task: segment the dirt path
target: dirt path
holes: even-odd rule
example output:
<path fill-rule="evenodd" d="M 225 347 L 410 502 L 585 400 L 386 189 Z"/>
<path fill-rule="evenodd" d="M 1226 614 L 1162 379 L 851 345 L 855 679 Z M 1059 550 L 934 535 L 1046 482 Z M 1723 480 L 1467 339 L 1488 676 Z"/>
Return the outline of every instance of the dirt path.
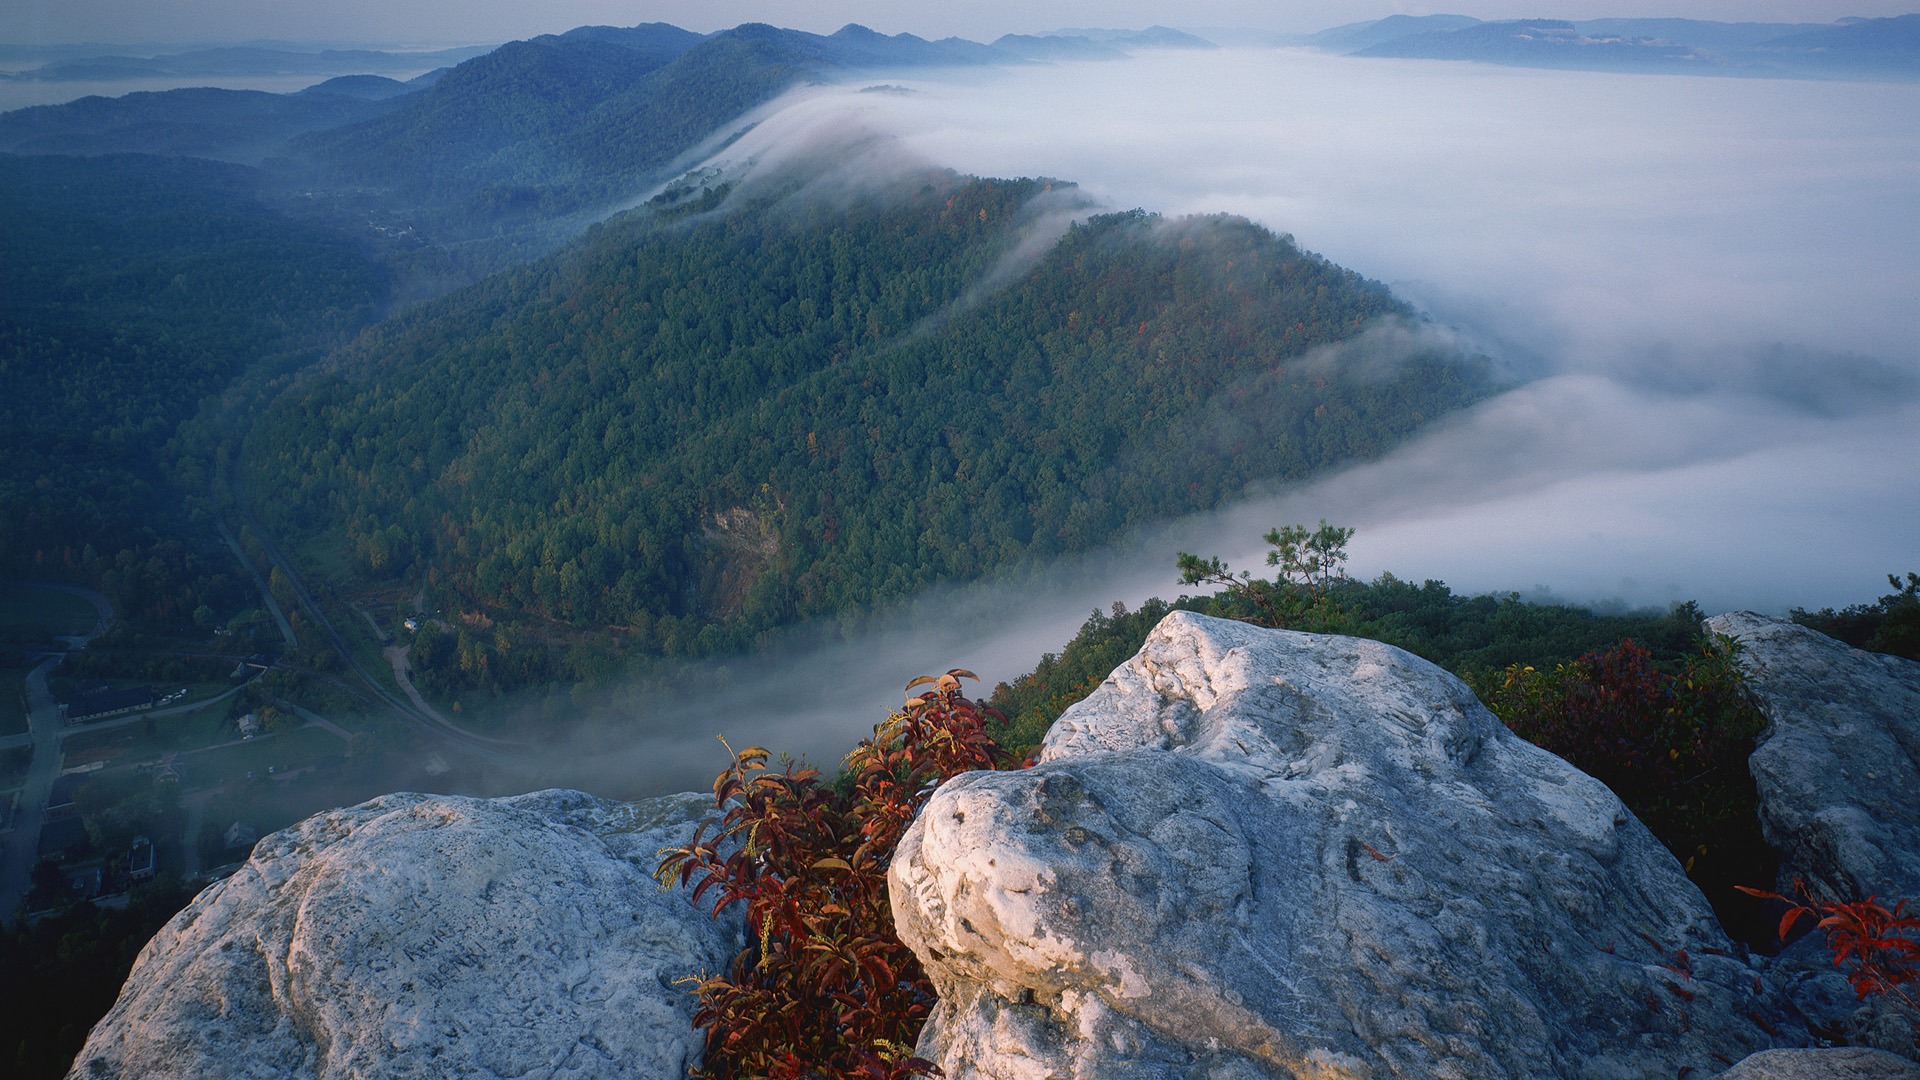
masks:
<path fill-rule="evenodd" d="M 451 728 L 457 726 L 440 713 L 424 699 L 410 679 L 410 645 L 394 645 L 384 649 L 382 654 L 390 663 L 396 682 L 416 708 L 439 723 Z"/>

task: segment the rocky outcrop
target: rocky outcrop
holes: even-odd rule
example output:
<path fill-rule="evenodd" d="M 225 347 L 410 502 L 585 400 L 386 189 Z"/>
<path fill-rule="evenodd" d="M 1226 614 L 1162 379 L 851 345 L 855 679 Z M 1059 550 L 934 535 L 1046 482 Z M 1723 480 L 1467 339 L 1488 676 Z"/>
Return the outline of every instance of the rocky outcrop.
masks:
<path fill-rule="evenodd" d="M 953 1078 L 1666 1076 L 1716 1073 L 1755 1051 L 1807 1039 L 1729 940 L 1672 857 L 1602 784 L 1510 734 L 1454 677 L 1376 641 L 1280 632 L 1175 612 L 1152 633 L 1142 651 L 1053 727 L 1039 765 L 1024 772 L 966 774 L 937 791 L 898 850 L 890 881 L 898 930 L 929 969 L 942 998 L 919 1046 Z"/>
<path fill-rule="evenodd" d="M 1742 1061 L 1722 1075 L 1720 1080 L 1920 1080 L 1920 1065 L 1886 1052 L 1864 1047 L 1840 1047 L 1822 1049 L 1774 1050 L 1761 1052 Z"/>
<path fill-rule="evenodd" d="M 1859 1045 L 1843 1045 L 1827 1049 L 1766 1049 L 1720 1074 L 1720 1080 L 1920 1080 L 1920 1066 L 1885 1051 Z"/>
<path fill-rule="evenodd" d="M 243 870 L 205 891 L 145 947 L 114 1009 L 94 1030 L 70 1073 L 71 1078 L 346 1077 L 629 1077 L 679 1080 L 698 1057 L 701 1036 L 690 1024 L 691 999 L 673 980 L 723 968 L 740 946 L 738 922 L 718 924 L 688 904 L 684 892 L 659 890 L 649 875 L 661 847 L 684 842 L 712 799 L 689 795 L 618 805 L 576 792 L 549 791 L 500 800 L 398 794 L 312 818 L 260 841 Z"/>
<path fill-rule="evenodd" d="M 942 994 L 919 1048 L 956 1078 L 1581 1077 L 1715 1076 L 1739 1060 L 1729 1077 L 1902 1076 L 1905 1066 L 1865 1050 L 1749 1054 L 1810 1043 L 1808 1026 L 1906 1054 L 1912 1019 L 1856 1000 L 1811 936 L 1776 961 L 1750 961 L 1725 936 L 1675 861 L 1600 783 L 1509 734 L 1452 676 L 1392 647 L 1359 639 L 1284 633 L 1177 612 L 1094 694 L 1057 722 L 1033 770 L 964 775 L 938 790 L 898 850 L 890 880 L 897 924 Z M 154 939 L 75 1063 L 71 1077 L 682 1077 L 699 1050 L 681 977 L 723 969 L 742 944 L 738 921 L 720 924 L 650 879 L 659 849 L 683 842 L 712 801 L 692 794 L 626 805 L 555 790 L 500 801 L 400 794 L 316 817 L 261 841 L 242 871 L 205 892 Z M 1915 664 L 1862 655 L 1791 625 L 1739 614 L 1712 623 L 1736 636 L 1773 722 L 1755 762 L 1770 834 L 1797 872 L 1845 891 L 1912 894 L 1915 867 Z"/>
<path fill-rule="evenodd" d="M 1739 640 L 1739 660 L 1770 721 L 1751 758 L 1764 834 L 1781 857 L 1783 882 L 1801 878 L 1823 896 L 1854 900 L 1871 894 L 1920 898 L 1920 662 L 1858 650 L 1805 627 L 1745 611 L 1708 618 L 1707 629 Z"/>
<path fill-rule="evenodd" d="M 1781 859 L 1780 888 L 1791 891 L 1797 878 L 1822 899 L 1855 900 L 1877 895 L 1890 905 L 1897 897 L 1920 898 L 1920 662 L 1857 650 L 1806 627 L 1748 612 L 1736 612 L 1707 619 L 1706 629 L 1738 640 L 1737 657 L 1769 721 L 1750 759 L 1763 833 Z M 1885 994 L 1861 1000 L 1832 962 L 1822 934 L 1810 932 L 1784 950 L 1769 972 L 1815 1029 L 1849 1042 L 1920 1058 L 1920 1018 Z"/>

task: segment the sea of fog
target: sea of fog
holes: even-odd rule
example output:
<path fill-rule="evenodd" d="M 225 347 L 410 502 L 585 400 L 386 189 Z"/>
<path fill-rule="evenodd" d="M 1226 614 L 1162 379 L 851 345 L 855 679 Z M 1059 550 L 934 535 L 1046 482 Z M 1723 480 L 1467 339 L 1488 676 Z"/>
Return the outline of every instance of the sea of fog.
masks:
<path fill-rule="evenodd" d="M 1175 553 L 1198 550 L 1259 570 L 1266 528 L 1323 518 L 1355 527 L 1351 571 L 1599 604 L 1661 607 L 1690 598 L 1709 610 L 1844 605 L 1884 593 L 1886 574 L 1920 567 L 1920 85 L 1624 75 L 1333 57 L 1298 50 L 1148 54 L 1133 60 L 883 79 L 789 94 L 718 157 L 737 166 L 832 147 L 847 159 L 841 178 L 854 187 L 881 171 L 930 163 L 978 174 L 1070 178 L 1113 208 L 1244 214 L 1396 290 L 1448 333 L 1514 371 L 1521 385 L 1386 457 L 1300 489 L 1256 494 L 1231 509 L 1123 540 L 1113 550 L 1015 573 L 1004 581 L 931 594 L 877 629 L 812 628 L 792 650 L 714 673 L 694 695 L 609 700 L 648 734 L 595 732 L 562 749 L 570 781 L 614 793 L 702 784 L 725 758 L 711 734 L 805 752 L 827 765 L 883 715 L 910 676 L 966 665 L 992 686 L 1060 647 L 1092 610 L 1177 593 Z"/>

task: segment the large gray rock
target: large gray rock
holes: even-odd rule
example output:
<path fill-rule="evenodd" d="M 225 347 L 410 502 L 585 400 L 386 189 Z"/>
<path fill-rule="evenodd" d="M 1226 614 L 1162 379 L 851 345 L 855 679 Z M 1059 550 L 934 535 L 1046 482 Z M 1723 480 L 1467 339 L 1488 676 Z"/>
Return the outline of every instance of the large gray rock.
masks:
<path fill-rule="evenodd" d="M 1920 898 L 1920 663 L 1857 650 L 1808 628 L 1746 611 L 1706 619 L 1707 630 L 1736 638 L 1742 647 L 1737 657 L 1770 722 L 1748 762 L 1756 783 L 1762 831 L 1781 859 L 1780 884 L 1784 891 L 1798 878 L 1822 899 Z M 1920 1018 L 1885 994 L 1860 1000 L 1832 961 L 1823 935 L 1815 931 L 1784 950 L 1769 972 L 1816 1029 L 1843 1040 L 1919 1058 Z"/>
<path fill-rule="evenodd" d="M 738 923 L 720 925 L 689 905 L 683 892 L 661 892 L 649 876 L 661 847 L 682 842 L 711 804 L 709 796 L 674 796 L 633 804 L 608 803 L 578 792 L 550 791 L 500 800 L 397 794 L 321 815 L 263 839 L 241 871 L 204 891 L 145 947 L 115 1007 L 95 1028 L 73 1066 L 71 1078 L 626 1077 L 680 1080 L 702 1043 L 680 976 L 721 970 L 740 946 Z"/>
<path fill-rule="evenodd" d="M 1720 1080 L 1920 1080 L 1920 1065 L 1880 1050 L 1860 1047 L 1840 1047 L 1821 1049 L 1786 1049 L 1765 1051 L 1743 1060 L 1722 1075 Z"/>
<path fill-rule="evenodd" d="M 1782 858 L 1783 881 L 1799 877 L 1824 896 L 1853 900 L 1871 895 L 1920 897 L 1920 662 L 1860 651 L 1803 626 L 1747 612 L 1734 612 L 1705 620 L 1709 631 L 1734 637 L 1743 645 L 1739 658 L 1770 722 L 1749 762 L 1758 793 L 1763 833 Z"/>
<path fill-rule="evenodd" d="M 1808 1039 L 1728 940 L 1673 858 L 1602 784 L 1510 734 L 1456 678 L 1380 642 L 1273 631 L 1177 612 L 1156 627 L 1141 651 L 1052 728 L 1039 765 L 1025 772 L 967 774 L 942 787 L 896 852 L 890 883 L 898 931 L 924 962 L 942 997 L 918 1049 L 957 1078 L 1266 1077 L 1643 1077 L 1716 1072 L 1758 1050 Z"/>

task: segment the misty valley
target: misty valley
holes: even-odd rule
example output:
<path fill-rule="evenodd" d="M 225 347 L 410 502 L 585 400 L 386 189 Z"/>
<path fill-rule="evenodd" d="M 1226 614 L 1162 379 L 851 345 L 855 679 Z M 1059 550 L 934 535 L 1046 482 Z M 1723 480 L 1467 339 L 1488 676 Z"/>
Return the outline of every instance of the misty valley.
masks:
<path fill-rule="evenodd" d="M 493 47 L 413 56 L 230 49 L 131 59 L 51 52 L 8 79 L 38 81 L 354 69 L 293 93 L 197 88 L 86 98 L 0 113 L 0 661 L 0 920 L 0 970 L 36 973 L 5 988 L 9 1075 L 61 1075 L 152 931 L 268 834 L 320 811 L 400 790 L 495 795 L 566 785 L 621 799 L 704 788 L 736 749 L 757 742 L 832 770 L 916 676 L 971 666 L 997 744 L 1018 762 L 1173 610 L 1379 638 L 1455 671 L 1524 734 L 1523 671 L 1575 682 L 1615 663 L 1653 687 L 1718 685 L 1689 572 L 1747 523 L 1677 541 L 1689 505 L 1780 500 L 1763 559 L 1829 544 L 1856 549 L 1799 592 L 1757 580 L 1735 602 L 1782 611 L 1857 646 L 1920 659 L 1914 580 L 1878 582 L 1913 552 L 1912 421 L 1920 404 L 1909 238 L 1920 134 L 1897 106 L 1832 139 L 1881 153 L 1839 183 L 1846 228 L 1798 227 L 1753 202 L 1806 277 L 1701 273 L 1748 256 L 1744 210 L 1599 193 L 1559 246 L 1537 224 L 1581 215 L 1580 193 L 1450 200 L 1449 165 L 1384 148 L 1420 124 L 1404 84 L 1356 81 L 1368 120 L 1325 124 L 1232 164 L 1184 142 L 1160 149 L 1161 117 L 1103 127 L 1049 96 L 1171 72 L 1298 70 L 1289 93 L 1373 63 L 1384 79 L 1450 78 L 1473 95 L 1665 93 L 1692 79 L 1745 110 L 1787 79 L 1832 79 L 1834 100 L 1913 99 L 1912 16 L 1817 27 L 1648 20 L 1501 23 L 1397 17 L 1283 41 L 1167 30 L 935 41 L 850 27 L 828 36 L 753 24 L 705 35 L 662 24 L 582 28 Z M 1766 859 L 1740 785 L 1639 811 L 1701 883 L 1738 884 Z M 1315 521 L 1357 526 L 1352 545 L 1291 585 L 1185 560 L 1187 551 L 1258 569 L 1265 529 Z M 1349 173 L 1291 163 L 1317 149 L 1366 144 Z M 1759 907 L 1714 901 L 1731 932 L 1759 939 Z M 1846 270 L 1836 252 L 1867 219 L 1882 235 Z M 1641 234 L 1721 262 L 1662 264 Z M 1430 75 L 1442 59 L 1529 69 Z M 1259 169 L 1288 179 L 1233 205 Z M 1676 315 L 1696 283 L 1709 312 Z M 1803 327 L 1780 295 L 1809 296 Z"/>

